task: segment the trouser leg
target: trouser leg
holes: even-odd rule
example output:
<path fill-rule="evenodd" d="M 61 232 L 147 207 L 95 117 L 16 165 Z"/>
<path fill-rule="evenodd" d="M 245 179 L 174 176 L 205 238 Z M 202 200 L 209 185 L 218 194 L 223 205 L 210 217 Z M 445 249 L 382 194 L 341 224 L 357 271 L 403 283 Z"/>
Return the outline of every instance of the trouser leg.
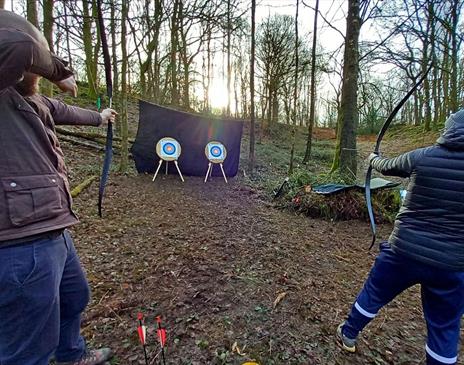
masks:
<path fill-rule="evenodd" d="M 456 364 L 457 360 L 461 318 L 464 311 L 464 273 L 456 272 L 449 272 L 441 270 L 433 270 L 428 280 L 422 284 L 422 303 L 428 331 L 426 350 L 428 365 L 440 364 Z"/>
<path fill-rule="evenodd" d="M 383 244 L 380 252 L 361 291 L 352 307 L 348 317 L 342 329 L 344 335 L 353 339 L 357 337 L 359 333 L 377 314 L 380 309 L 404 290 L 417 283 L 416 273 L 414 269 L 414 264 L 409 260 L 394 253 L 387 244 Z"/>
<path fill-rule="evenodd" d="M 60 362 L 66 362 L 80 359 L 85 351 L 85 342 L 80 333 L 81 315 L 89 301 L 90 293 L 86 277 L 83 271 L 71 237 L 66 230 L 65 238 L 68 249 L 68 254 L 60 286 L 60 331 L 59 344 L 55 353 L 56 360 Z"/>
<path fill-rule="evenodd" d="M 66 259 L 67 252 L 63 235 L 50 239 L 44 239 L 18 246 L 0 248 L 0 365 L 48 365 L 48 361 L 59 342 L 60 313 L 59 308 L 59 286 Z"/>

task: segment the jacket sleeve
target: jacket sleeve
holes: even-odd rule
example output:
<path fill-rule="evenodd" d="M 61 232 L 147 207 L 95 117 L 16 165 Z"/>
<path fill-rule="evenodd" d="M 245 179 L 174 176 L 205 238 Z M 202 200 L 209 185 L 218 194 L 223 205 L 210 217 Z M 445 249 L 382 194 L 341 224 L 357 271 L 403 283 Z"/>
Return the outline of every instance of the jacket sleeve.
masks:
<path fill-rule="evenodd" d="M 50 51 L 41 45 L 29 35 L 21 31 L 9 28 L 0 28 L 0 92 L 7 88 L 16 84 L 22 79 L 24 72 L 30 72 L 41 76 L 51 81 L 59 81 L 69 77 L 74 73 L 66 67 L 66 63 L 50 53 Z"/>
<path fill-rule="evenodd" d="M 373 158 L 371 161 L 371 166 L 376 170 L 384 175 L 389 176 L 396 176 L 405 178 L 410 176 L 422 154 L 422 150 L 420 149 L 403 154 L 391 159 L 379 157 Z"/>
<path fill-rule="evenodd" d="M 98 112 L 85 109 L 78 107 L 68 105 L 58 100 L 49 98 L 42 96 L 43 101 L 48 107 L 56 125 L 80 125 L 99 126 L 102 122 L 101 116 Z"/>

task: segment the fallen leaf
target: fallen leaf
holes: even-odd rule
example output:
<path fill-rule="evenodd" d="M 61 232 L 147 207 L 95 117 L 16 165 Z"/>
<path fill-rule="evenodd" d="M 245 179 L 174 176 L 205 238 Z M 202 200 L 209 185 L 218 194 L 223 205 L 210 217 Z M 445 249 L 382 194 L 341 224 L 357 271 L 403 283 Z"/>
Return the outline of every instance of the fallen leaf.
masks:
<path fill-rule="evenodd" d="M 278 295 L 273 304 L 273 308 L 275 309 L 280 302 L 286 297 L 286 292 L 283 292 L 279 294 Z"/>

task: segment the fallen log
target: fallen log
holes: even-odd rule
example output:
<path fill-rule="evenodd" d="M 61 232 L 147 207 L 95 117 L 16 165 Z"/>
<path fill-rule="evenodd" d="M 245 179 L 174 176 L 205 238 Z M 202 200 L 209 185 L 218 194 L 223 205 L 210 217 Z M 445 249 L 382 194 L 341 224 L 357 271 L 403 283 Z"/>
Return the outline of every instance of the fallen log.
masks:
<path fill-rule="evenodd" d="M 79 184 L 71 190 L 71 196 L 74 198 L 78 196 L 81 192 L 91 185 L 92 182 L 98 178 L 98 176 L 95 176 L 95 175 L 88 178 L 81 183 Z"/>
<path fill-rule="evenodd" d="M 74 138 L 69 137 L 64 135 L 60 135 L 59 139 L 66 142 L 77 145 L 82 146 L 93 149 L 99 151 L 105 151 L 105 146 L 103 142 L 93 141 L 84 141 Z M 120 150 L 121 146 L 113 144 L 113 152 L 116 156 L 121 154 Z M 131 159 L 133 158 L 131 153 L 129 153 L 129 158 Z"/>
<path fill-rule="evenodd" d="M 82 138 L 92 140 L 98 140 L 96 141 L 102 140 L 106 140 L 106 135 L 99 133 L 84 131 L 78 131 L 56 126 L 56 132 L 62 135 L 64 135 Z M 113 136 L 113 140 L 116 141 L 122 141 L 122 138 L 118 136 Z M 135 139 L 130 138 L 128 139 L 129 143 L 134 143 Z"/>
<path fill-rule="evenodd" d="M 104 151 L 105 149 L 106 148 L 102 145 L 98 145 L 96 141 L 92 143 L 80 140 L 74 139 L 76 138 L 72 138 L 62 135 L 59 139 L 63 141 L 69 142 L 69 143 L 77 145 L 82 146 L 89 148 L 95 149 L 99 151 Z"/>

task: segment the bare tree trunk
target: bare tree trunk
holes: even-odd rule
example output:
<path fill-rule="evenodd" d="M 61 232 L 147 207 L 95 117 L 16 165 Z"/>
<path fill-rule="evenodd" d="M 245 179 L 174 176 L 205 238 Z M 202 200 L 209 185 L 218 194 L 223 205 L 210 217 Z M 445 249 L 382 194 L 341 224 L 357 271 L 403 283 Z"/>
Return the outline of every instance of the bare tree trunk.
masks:
<path fill-rule="evenodd" d="M 127 101 L 128 97 L 127 84 L 127 65 L 128 61 L 127 54 L 126 38 L 127 34 L 127 27 L 126 25 L 128 13 L 128 4 L 126 1 L 122 1 L 121 22 L 121 55 L 122 59 L 121 70 L 121 139 L 122 139 L 121 143 L 122 151 L 120 165 L 120 170 L 122 173 L 126 173 L 128 169 L 128 118 Z"/>
<path fill-rule="evenodd" d="M 293 101 L 294 103 L 292 113 L 292 142 L 290 154 L 289 171 L 289 175 L 293 174 L 294 155 L 296 135 L 297 100 L 298 98 L 298 76 L 299 58 L 298 26 L 299 4 L 299 0 L 296 0 L 295 30 L 295 76 L 294 80 Z"/>
<path fill-rule="evenodd" d="M 54 4 L 54 0 L 43 0 L 43 32 L 49 46 L 51 52 L 54 52 L 53 31 L 54 19 L 53 10 Z M 41 86 L 42 93 L 49 97 L 53 97 L 53 84 L 49 81 L 45 79 L 41 79 Z"/>
<path fill-rule="evenodd" d="M 238 118 L 239 116 L 239 109 L 240 111 L 239 102 L 239 84 L 240 78 L 238 72 L 235 72 L 234 75 L 234 92 L 235 112 L 235 118 Z M 236 69 L 237 69 L 237 67 L 233 67 Z"/>
<path fill-rule="evenodd" d="M 443 86 L 444 104 L 445 105 L 443 115 L 445 116 L 449 114 L 450 110 L 450 94 L 449 89 L 450 91 L 450 49 L 449 45 L 451 36 L 449 34 L 444 44 L 443 58 L 442 63 L 442 67 L 443 69 L 441 73 L 443 82 Z"/>
<path fill-rule="evenodd" d="M 146 54 L 147 52 L 146 60 L 141 64 L 140 69 L 140 78 L 142 93 L 144 96 L 148 91 L 146 73 L 152 68 L 153 58 L 153 54 L 157 55 L 159 46 L 159 38 L 161 25 L 162 13 L 162 0 L 154 0 L 154 23 L 153 27 L 154 31 L 153 37 L 148 44 Z M 159 79 L 155 78 L 154 80 L 149 80 L 149 82 L 159 83 Z M 146 15 L 149 17 L 149 14 Z"/>
<path fill-rule="evenodd" d="M 207 82 L 206 86 L 205 105 L 206 103 L 205 109 L 208 114 L 211 110 L 210 105 L 210 99 L 209 101 L 210 95 L 211 73 L 211 35 L 211 29 L 208 24 L 207 43 Z"/>
<path fill-rule="evenodd" d="M 272 90 L 272 124 L 274 125 L 278 122 L 279 110 L 278 90 L 277 85 L 274 84 L 274 88 Z"/>
<path fill-rule="evenodd" d="M 112 57 L 113 79 L 113 93 L 119 94 L 119 78 L 117 64 L 117 55 L 116 48 L 117 50 L 116 31 L 117 28 L 116 23 L 116 11 L 114 1 L 111 1 L 111 38 Z"/>
<path fill-rule="evenodd" d="M 417 90 L 414 94 L 414 124 L 415 126 L 419 126 L 421 122 L 420 113 L 419 108 L 420 110 L 419 103 L 419 98 Z"/>
<path fill-rule="evenodd" d="M 37 4 L 37 0 L 27 0 L 27 20 L 39 29 L 38 16 Z"/>
<path fill-rule="evenodd" d="M 348 9 L 347 24 L 345 40 L 342 92 L 340 114 L 340 132 L 333 164 L 332 170 L 338 170 L 349 179 L 354 180 L 356 177 L 357 168 L 356 151 L 356 131 L 359 115 L 357 103 L 358 95 L 359 52 L 359 36 L 361 24 L 360 13 L 360 0 L 348 0 Z"/>
<path fill-rule="evenodd" d="M 255 101 L 254 103 L 255 95 L 255 42 L 255 24 L 256 4 L 256 0 L 251 0 L 251 49 L 250 72 L 250 135 L 249 158 L 249 171 L 251 174 L 254 172 L 255 162 Z"/>
<path fill-rule="evenodd" d="M 99 94 L 99 81 L 98 66 L 98 62 L 101 45 L 101 40 L 100 29 L 97 25 L 96 30 L 97 33 L 96 36 L 97 41 L 95 43 L 93 50 L 93 55 L 92 72 L 94 76 L 95 86 L 96 92 L 98 96 Z M 96 0 L 92 0 L 92 21 L 93 21 L 98 18 L 97 17 L 97 4 Z"/>
<path fill-rule="evenodd" d="M 427 22 L 425 34 L 422 36 L 424 37 L 423 44 L 423 49 L 422 68 L 424 74 L 428 68 L 429 56 L 429 46 L 430 40 L 429 40 L 431 25 L 432 27 L 433 9 L 433 4 L 429 3 L 427 11 Z M 426 77 L 424 81 L 424 100 L 425 98 L 424 106 L 425 112 L 424 125 L 424 129 L 429 132 L 431 128 L 431 107 L 430 88 L 430 84 L 429 77 Z"/>
<path fill-rule="evenodd" d="M 64 20 L 66 35 L 65 34 L 66 40 L 67 51 L 68 57 L 69 66 L 72 70 L 73 68 L 72 59 L 70 43 L 70 36 L 68 20 L 67 8 L 67 4 L 65 3 L 63 4 L 64 16 Z"/>
<path fill-rule="evenodd" d="M 93 56 L 93 51 L 92 44 L 93 44 L 91 31 L 93 20 L 90 14 L 90 7 L 89 0 L 82 0 L 83 14 L 83 37 L 84 49 L 86 57 L 85 61 L 86 67 L 87 78 L 89 87 L 89 97 L 96 100 L 97 94 L 97 87 L 96 80 L 95 65 L 96 61 Z"/>
<path fill-rule="evenodd" d="M 178 40 L 178 11 L 180 4 L 180 0 L 174 0 L 173 12 L 171 20 L 171 50 L 170 55 L 171 65 L 170 63 L 171 71 L 171 104 L 175 105 L 179 105 L 179 93 L 177 79 L 177 62 Z"/>
<path fill-rule="evenodd" d="M 442 90 L 440 86 L 439 87 L 437 60 L 436 54 L 437 50 L 436 33 L 436 21 L 435 17 L 433 13 L 433 2 L 432 4 L 432 14 L 429 10 L 429 14 L 431 17 L 431 37 L 430 41 L 431 51 L 431 61 L 435 66 L 432 71 L 432 87 L 431 85 L 432 93 L 432 99 L 434 107 L 433 109 L 432 128 L 435 132 L 438 128 L 437 124 L 439 120 L 440 103 L 438 95 L 438 90 Z"/>
<path fill-rule="evenodd" d="M 227 50 L 227 104 L 226 115 L 230 117 L 231 107 L 231 8 L 230 10 L 231 4 L 231 0 L 227 0 L 227 46 L 226 44 Z"/>
<path fill-rule="evenodd" d="M 315 13 L 314 17 L 313 40 L 312 48 L 311 71 L 311 85 L 310 98 L 311 96 L 310 105 L 310 113 L 308 127 L 308 134 L 305 155 L 302 163 L 307 163 L 311 157 L 312 141 L 312 137 L 315 115 L 316 88 L 315 72 L 316 70 L 316 56 L 317 34 L 317 24 L 318 16 L 319 0 L 316 0 Z"/>
<path fill-rule="evenodd" d="M 450 106 L 451 112 L 455 112 L 459 109 L 458 94 L 458 61 L 459 39 L 458 41 L 459 34 L 458 30 L 459 18 L 460 9 L 462 8 L 462 0 L 453 0 L 451 7 L 451 19 L 448 21 L 451 26 L 450 32 L 451 36 L 451 66 L 450 89 Z"/>

